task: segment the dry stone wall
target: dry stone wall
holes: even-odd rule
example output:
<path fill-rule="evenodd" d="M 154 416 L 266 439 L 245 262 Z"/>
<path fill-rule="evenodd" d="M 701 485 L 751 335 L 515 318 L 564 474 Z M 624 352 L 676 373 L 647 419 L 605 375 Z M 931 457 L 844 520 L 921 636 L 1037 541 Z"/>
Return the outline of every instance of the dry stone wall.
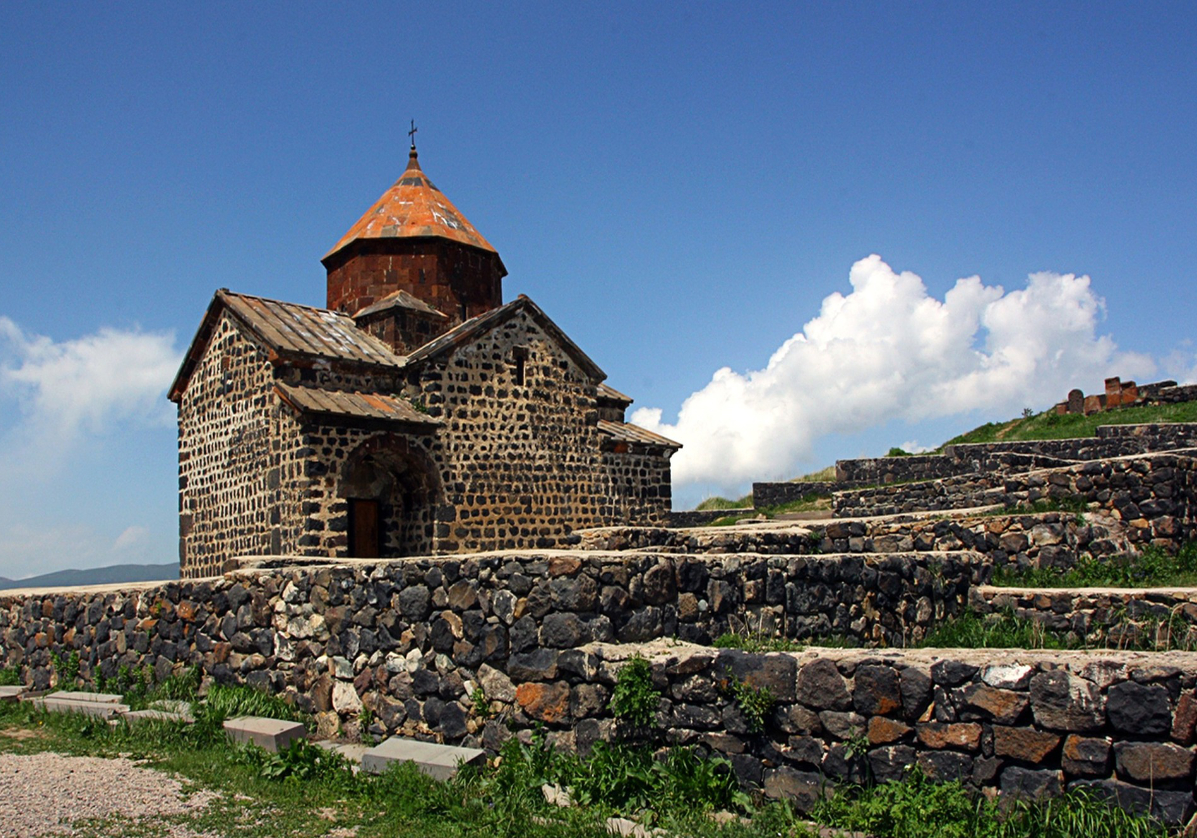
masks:
<path fill-rule="evenodd" d="M 1012 613 L 1062 635 L 1069 641 L 1086 646 L 1144 650 L 1197 649 L 1197 588 L 1113 589 L 1042 589 L 977 586 L 970 591 L 970 607 L 979 614 Z"/>
<path fill-rule="evenodd" d="M 0 595 L 0 665 L 21 667 L 26 681 L 41 689 L 51 684 L 51 653 L 79 652 L 83 674 L 94 687 L 96 676 L 113 677 L 120 666 L 150 666 L 164 674 L 179 666 L 196 666 L 218 681 L 244 681 L 292 693 L 304 708 L 327 711 L 329 707 L 308 704 L 314 684 L 327 675 L 329 686 L 349 665 L 355 678 L 368 668 L 373 674 L 356 684 L 359 696 L 392 697 L 394 685 L 378 666 L 394 668 L 400 655 L 412 674 L 425 668 L 457 685 L 477 678 L 481 663 L 506 672 L 514 662 L 594 641 L 641 642 L 670 635 L 706 643 L 725 632 L 750 630 L 801 638 L 840 634 L 862 643 L 899 644 L 920 639 L 934 622 L 963 609 L 976 557 L 966 554 L 895 554 L 875 556 L 678 556 L 560 552 L 522 555 L 508 553 L 327 565 L 265 567 L 214 578 L 99 592 Z M 451 698 L 469 704 L 468 691 L 456 687 Z M 412 731 L 426 715 L 414 714 Z"/>
<path fill-rule="evenodd" d="M 624 733 L 607 706 L 621 667 L 632 653 L 648 656 L 662 698 L 657 719 L 669 741 L 728 756 L 742 781 L 807 808 L 831 785 L 865 779 L 896 780 L 913 764 L 931 775 L 1013 795 L 1042 795 L 1080 786 L 1179 824 L 1192 815 L 1197 713 L 1197 654 L 1148 655 L 1119 651 L 1081 652 L 814 649 L 798 653 L 753 654 L 648 638 L 682 622 L 680 595 L 702 590 L 713 630 L 731 602 L 719 585 L 734 571 L 745 600 L 769 599 L 769 575 L 800 560 L 774 557 L 755 580 L 740 556 L 671 565 L 667 558 L 558 554 L 268 569 L 118 592 L 0 596 L 0 640 L 5 665 L 18 665 L 24 678 L 41 689 L 52 685 L 51 652 L 79 651 L 84 678 L 142 664 L 164 677 L 182 664 L 198 665 L 212 681 L 251 683 L 289 695 L 299 706 L 316 713 L 321 732 L 359 729 L 363 709 L 371 710 L 373 734 L 400 732 L 498 748 L 507 739 L 543 725 L 558 748 L 583 750 Z M 766 689 L 773 701 L 758 719 L 735 696 Z"/>
<path fill-rule="evenodd" d="M 1155 544 L 1173 552 L 1197 535 L 1197 522 L 1192 500 L 1197 482 L 1197 459 L 1173 452 L 1136 457 L 1080 463 L 1068 467 L 1005 477 L 960 477 L 937 481 L 836 494 L 833 504 L 836 516 L 879 515 L 923 509 L 960 509 L 996 504 L 1006 505 L 1029 504 L 1052 500 L 1087 504 L 1089 509 L 1119 523 L 1131 545 Z"/>

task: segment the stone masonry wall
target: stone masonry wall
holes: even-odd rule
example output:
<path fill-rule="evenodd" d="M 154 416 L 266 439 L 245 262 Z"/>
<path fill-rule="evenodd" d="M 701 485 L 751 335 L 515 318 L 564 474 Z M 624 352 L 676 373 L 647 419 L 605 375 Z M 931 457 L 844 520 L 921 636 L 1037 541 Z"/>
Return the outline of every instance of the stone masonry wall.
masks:
<path fill-rule="evenodd" d="M 515 559 L 510 556 L 345 566 L 270 569 L 120 592 L 0 596 L 1 658 L 37 688 L 51 686 L 50 652 L 78 650 L 86 678 L 98 669 L 115 676 L 118 665 L 150 665 L 161 678 L 182 663 L 199 665 L 210 680 L 251 683 L 289 695 L 301 707 L 315 712 L 321 732 L 359 729 L 361 710 L 372 710 L 374 735 L 397 732 L 497 748 L 506 739 L 543 724 L 557 748 L 583 750 L 622 731 L 606 707 L 620 669 L 632 653 L 648 656 L 662 700 L 657 718 L 668 740 L 728 756 L 742 781 L 807 809 L 830 783 L 897 780 L 914 764 L 929 774 L 1008 794 L 1051 794 L 1082 786 L 1179 824 L 1193 814 L 1194 725 L 1197 720 L 1197 653 L 1146 654 L 1112 651 L 1090 652 L 812 649 L 799 653 L 752 654 L 664 640 L 638 643 L 666 620 L 661 602 L 671 587 L 694 588 L 693 563 L 667 574 L 658 556 L 627 564 L 561 555 Z M 737 683 L 775 698 L 758 729 L 735 698 Z M 731 570 L 735 557 L 709 569 L 707 605 L 717 601 L 715 569 Z M 478 715 L 474 693 L 482 689 L 487 714 Z M 628 584 L 611 584 L 620 569 L 629 571 Z M 632 642 L 611 646 L 613 634 Z"/>
<path fill-rule="evenodd" d="M 510 319 L 422 371 L 417 389 L 407 394 L 424 400 L 430 414 L 446 422 L 442 439 L 430 454 L 440 469 L 446 498 L 438 520 L 447 525 L 447 534 L 437 533 L 436 549 L 440 552 L 478 551 L 484 549 L 557 546 L 572 530 L 599 522 L 600 452 L 595 404 L 596 390 L 588 375 L 525 313 Z M 513 352 L 518 347 L 527 347 L 523 384 L 518 383 Z"/>
<path fill-rule="evenodd" d="M 18 666 L 25 682 L 43 690 L 53 683 L 52 653 L 79 653 L 82 677 L 94 687 L 97 675 L 113 678 L 121 667 L 152 667 L 160 678 L 183 666 L 195 666 L 215 681 L 248 683 L 290 695 L 301 708 L 318 713 L 325 730 L 353 720 L 363 704 L 375 711 L 386 732 L 433 733 L 450 742 L 479 742 L 480 730 L 464 724 L 474 689 L 493 670 L 517 682 L 550 679 L 563 652 L 593 641 L 633 643 L 671 636 L 704 642 L 729 631 L 756 631 L 805 638 L 838 633 L 864 643 L 899 644 L 920 639 L 934 622 L 963 609 L 975 558 L 967 554 L 894 554 L 882 556 L 676 556 L 561 552 L 524 555 L 504 554 L 245 569 L 220 577 L 90 592 L 3 593 L 0 597 L 0 666 Z"/>
<path fill-rule="evenodd" d="M 224 559 L 231 555 L 270 552 L 272 498 L 268 478 L 272 464 L 271 440 L 276 438 L 277 415 L 271 410 L 273 377 L 264 349 L 247 337 L 226 311 L 217 322 L 210 344 L 181 399 L 178 412 L 179 464 L 180 559 L 183 571 L 203 576 L 221 572 Z"/>
<path fill-rule="evenodd" d="M 528 316 L 518 316 L 424 368 L 403 386 L 402 395 L 420 404 L 444 424 L 434 432 L 369 425 L 331 425 L 285 415 L 284 443 L 268 480 L 281 482 L 273 538 L 258 553 L 345 557 L 348 552 L 347 483 L 355 464 L 367 456 L 390 471 L 390 488 L 382 494 L 383 556 L 474 552 L 486 549 L 546 548 L 563 543 L 573 530 L 603 521 L 662 522 L 670 506 L 669 453 L 600 452 L 594 383 Z M 323 389 L 371 389 L 381 383 L 334 371 L 289 370 L 283 373 L 292 384 L 317 376 Z M 517 380 L 514 349 L 526 349 L 522 384 Z"/>
<path fill-rule="evenodd" d="M 598 513 L 600 520 L 616 523 L 635 523 L 645 525 L 665 524 L 671 505 L 671 478 L 669 453 L 653 450 L 642 452 L 603 451 L 600 463 L 601 472 L 596 492 L 599 502 Z"/>
<path fill-rule="evenodd" d="M 960 518 L 917 518 L 866 520 L 811 521 L 801 526 L 762 528 L 751 525 L 733 528 L 697 528 L 685 530 L 648 527 L 608 527 L 577 533 L 577 546 L 584 550 L 623 550 L 694 554 L 758 553 L 795 555 L 865 553 L 972 551 L 984 555 L 995 570 L 1009 565 L 1019 569 L 1036 567 L 1072 568 L 1078 559 L 1123 554 L 1135 549 L 1121 522 L 1094 513 L 1081 517 L 1074 513 L 1047 512 L 1030 514 L 988 515 Z M 986 581 L 991 570 L 983 565 L 976 568 L 974 583 Z"/>
<path fill-rule="evenodd" d="M 1032 504 L 1040 501 L 1063 500 L 1085 503 L 1093 511 L 1120 522 L 1130 543 L 1137 546 L 1153 543 L 1172 552 L 1197 536 L 1197 514 L 1193 500 L 1197 486 L 1197 459 L 1180 454 L 1164 453 L 1137 457 L 1081 463 L 1072 466 L 1000 478 L 968 477 L 836 494 L 833 502 L 836 516 L 875 515 L 924 509 L 968 508 L 990 504 Z"/>
<path fill-rule="evenodd" d="M 970 606 L 981 615 L 1011 611 L 1019 617 L 1031 620 L 1049 630 L 1063 634 L 1068 639 L 1085 645 L 1118 649 L 1197 649 L 1197 590 L 1190 588 L 1116 589 L 1039 589 L 978 586 L 969 591 Z"/>

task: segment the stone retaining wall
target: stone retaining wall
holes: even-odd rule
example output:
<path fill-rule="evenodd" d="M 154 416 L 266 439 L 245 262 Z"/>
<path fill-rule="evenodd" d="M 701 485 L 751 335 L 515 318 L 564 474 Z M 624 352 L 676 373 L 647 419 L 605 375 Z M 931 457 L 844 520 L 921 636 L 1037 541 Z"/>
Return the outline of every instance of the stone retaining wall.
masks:
<path fill-rule="evenodd" d="M 648 649 L 656 683 L 665 693 L 660 719 L 674 742 L 699 744 L 729 757 L 743 780 L 761 786 L 769 796 L 794 798 L 801 807 L 810 806 L 831 782 L 901 779 L 908 766 L 917 766 L 935 779 L 959 779 L 975 787 L 1028 796 L 1057 794 L 1063 788 L 1087 787 L 1136 811 L 1150 811 L 1171 823 L 1184 823 L 1194 811 L 1194 724 L 1197 720 L 1197 653 L 1172 653 L 1165 661 L 1148 654 L 1121 652 L 1044 652 L 1013 650 L 942 650 L 872 651 L 823 649 L 762 655 L 681 646 L 671 649 L 658 645 Z M 611 657 L 626 658 L 634 649 L 597 646 L 575 652 L 561 700 L 597 683 L 609 690 L 619 669 Z M 734 697 L 736 683 L 770 691 L 776 702 L 758 734 Z M 575 742 L 580 745 L 611 736 L 616 727 L 598 712 L 573 722 Z"/>
<path fill-rule="evenodd" d="M 326 727 L 353 720 L 363 701 L 375 711 L 386 732 L 435 733 L 456 744 L 478 733 L 464 722 L 485 667 L 517 680 L 538 680 L 561 651 L 594 641 L 631 643 L 672 636 L 704 642 L 732 630 L 806 638 L 837 634 L 861 643 L 897 645 L 920 640 L 935 621 L 963 609 L 976 557 L 970 554 L 895 554 L 872 556 L 686 556 L 549 552 L 484 554 L 463 558 L 435 558 L 245 569 L 222 577 L 90 592 L 3 593 L 0 597 L 0 666 L 19 666 L 24 682 L 42 690 L 53 683 L 52 654 L 78 652 L 84 684 L 94 687 L 98 676 L 114 678 L 121 667 L 152 667 L 160 678 L 183 666 L 196 666 L 216 681 L 249 683 L 292 695 L 302 708 L 320 713 Z"/>
<path fill-rule="evenodd" d="M 1085 645 L 1121 649 L 1166 650 L 1170 648 L 1197 649 L 1197 588 L 1118 589 L 1044 589 L 977 586 L 970 591 L 970 606 L 979 613 L 988 614 L 1008 611 Z"/>
<path fill-rule="evenodd" d="M 831 482 L 790 481 L 788 482 L 757 482 L 752 484 L 752 494 L 754 507 L 759 509 L 776 506 L 800 500 L 811 495 L 828 495 L 852 486 L 835 480 Z"/>
<path fill-rule="evenodd" d="M 806 524 L 767 528 L 753 524 L 733 528 L 679 530 L 655 527 L 613 527 L 577 532 L 577 546 L 584 550 L 624 550 L 695 554 L 750 553 L 800 555 L 827 553 L 878 553 L 970 550 L 984 555 L 997 569 L 1010 565 L 1022 570 L 1034 567 L 1072 568 L 1079 558 L 1118 555 L 1134 549 L 1121 522 L 1094 513 L 1082 517 L 1073 513 L 1047 512 L 1030 514 L 983 515 L 959 518 L 901 516 L 897 519 L 813 521 Z"/>
<path fill-rule="evenodd" d="M 734 509 L 670 511 L 667 515 L 666 526 L 673 528 L 682 528 L 703 526 L 724 517 L 742 515 L 751 515 L 755 510 L 751 508 L 732 508 Z"/>
<path fill-rule="evenodd" d="M 957 509 L 991 505 L 1031 504 L 1051 500 L 1084 503 L 1092 510 L 1119 522 L 1132 545 L 1154 544 L 1173 551 L 1197 536 L 1194 501 L 1197 484 L 1197 459 L 1174 452 L 1127 458 L 1079 463 L 1068 467 L 1008 476 L 971 476 L 836 494 L 832 506 L 836 517 L 879 515 L 930 509 Z"/>

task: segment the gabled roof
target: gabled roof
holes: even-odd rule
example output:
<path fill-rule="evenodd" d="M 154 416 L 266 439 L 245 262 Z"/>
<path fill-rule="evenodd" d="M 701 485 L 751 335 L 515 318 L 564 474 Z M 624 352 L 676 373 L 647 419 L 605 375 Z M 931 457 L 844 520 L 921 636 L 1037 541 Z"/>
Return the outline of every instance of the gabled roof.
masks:
<path fill-rule="evenodd" d="M 592 379 L 601 382 L 607 375 L 534 303 L 522 293 L 516 300 L 472 318 L 422 346 L 406 357 L 407 364 L 415 364 L 436 357 L 472 341 L 477 335 L 499 325 L 521 311 L 526 311 L 548 335 L 554 339 Z"/>
<path fill-rule="evenodd" d="M 275 385 L 276 394 L 297 413 L 343 419 L 418 425 L 433 427 L 443 424 L 439 420 L 419 411 L 406 401 L 396 397 L 372 393 L 331 391 L 315 388 L 293 386 L 280 383 Z"/>
<path fill-rule="evenodd" d="M 677 450 L 683 447 L 681 444 L 633 424 L 601 420 L 597 423 L 599 432 L 612 438 L 617 441 L 654 447 L 661 447 Z"/>
<path fill-rule="evenodd" d="M 418 162 L 415 147 L 410 150 L 408 166 L 401 176 L 349 230 L 323 258 L 322 262 L 355 241 L 366 239 L 437 237 L 448 239 L 493 253 L 497 253 L 489 243 L 424 174 Z"/>
<path fill-rule="evenodd" d="M 634 399 L 628 396 L 604 383 L 598 386 L 597 391 L 597 398 L 600 402 L 604 402 L 616 404 L 625 407 L 633 403 Z"/>
<path fill-rule="evenodd" d="M 387 345 L 356 326 L 352 318 L 334 311 L 235 293 L 220 288 L 216 293 L 190 346 L 169 393 L 172 402 L 179 399 L 208 343 L 222 311 L 227 311 L 275 355 L 292 360 L 330 360 L 384 368 L 397 368 L 403 366 L 403 358 L 394 354 Z"/>
<path fill-rule="evenodd" d="M 399 308 L 403 308 L 437 316 L 445 320 L 446 315 L 424 301 L 403 290 L 399 290 L 383 297 L 371 305 L 363 308 L 352 315 L 355 320 Z"/>

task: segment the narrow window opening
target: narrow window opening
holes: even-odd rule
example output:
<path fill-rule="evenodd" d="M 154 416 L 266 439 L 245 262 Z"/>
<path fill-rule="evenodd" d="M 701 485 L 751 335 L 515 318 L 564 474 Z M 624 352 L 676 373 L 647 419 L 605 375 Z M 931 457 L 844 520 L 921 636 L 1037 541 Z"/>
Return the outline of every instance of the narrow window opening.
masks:
<path fill-rule="evenodd" d="M 514 383 L 518 386 L 523 386 L 525 383 L 525 366 L 528 355 L 528 351 L 527 347 L 515 347 L 513 350 L 513 362 L 514 368 L 513 373 Z"/>

